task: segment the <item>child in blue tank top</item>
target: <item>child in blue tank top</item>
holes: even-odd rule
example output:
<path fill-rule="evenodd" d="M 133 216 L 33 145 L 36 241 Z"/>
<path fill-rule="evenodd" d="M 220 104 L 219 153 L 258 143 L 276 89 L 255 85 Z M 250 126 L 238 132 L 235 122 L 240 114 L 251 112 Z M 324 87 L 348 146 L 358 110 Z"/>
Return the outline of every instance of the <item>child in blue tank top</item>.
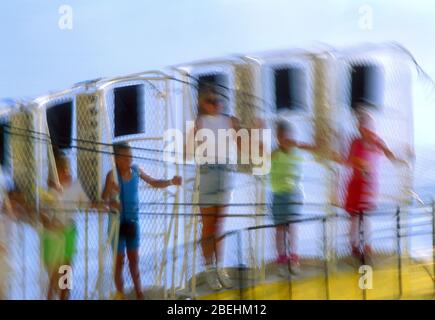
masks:
<path fill-rule="evenodd" d="M 172 185 L 181 185 L 182 181 L 181 177 L 175 176 L 169 180 L 157 180 L 147 175 L 140 167 L 132 164 L 132 154 L 130 146 L 126 143 L 119 143 L 114 145 L 115 161 L 118 178 L 118 183 L 114 177 L 112 170 L 107 175 L 104 189 L 102 197 L 104 201 L 110 202 L 111 207 L 120 211 L 120 228 L 114 279 L 117 292 L 116 297 L 120 299 L 124 298 L 123 277 L 123 266 L 126 252 L 129 263 L 129 267 L 137 298 L 142 299 L 143 297 L 140 283 L 139 264 L 139 256 L 138 252 L 139 246 L 139 181 L 142 180 L 156 188 L 165 188 Z M 111 200 L 114 194 L 119 194 L 119 202 Z"/>

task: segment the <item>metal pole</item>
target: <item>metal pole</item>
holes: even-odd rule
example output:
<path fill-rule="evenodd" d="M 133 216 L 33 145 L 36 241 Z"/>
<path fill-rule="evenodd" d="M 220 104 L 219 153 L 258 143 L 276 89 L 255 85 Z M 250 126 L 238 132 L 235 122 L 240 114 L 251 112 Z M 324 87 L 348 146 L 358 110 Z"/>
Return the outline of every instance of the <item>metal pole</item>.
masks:
<path fill-rule="evenodd" d="M 22 292 L 23 296 L 22 299 L 25 300 L 26 298 L 26 250 L 25 231 L 24 233 L 23 227 L 24 227 L 22 223 L 19 223 L 19 225 L 21 236 L 21 244 L 22 248 L 21 252 L 22 252 L 21 258 L 22 270 Z"/>
<path fill-rule="evenodd" d="M 435 278 L 435 201 L 432 201 L 432 244 L 433 244 L 432 248 L 433 256 L 432 255 L 433 274 L 434 280 Z M 435 293 L 435 281 L 433 281 L 434 291 Z"/>
<path fill-rule="evenodd" d="M 189 218 L 185 217 L 183 218 L 184 226 L 183 230 L 184 236 L 184 250 L 183 263 L 181 272 L 180 283 L 180 287 L 182 287 L 183 276 L 185 282 L 184 287 L 189 288 L 187 269 L 189 252 L 188 244 L 191 231 L 194 219 L 193 220 L 193 215 Z M 183 130 L 186 123 L 186 110 L 192 110 L 188 107 L 191 106 L 189 98 L 189 94 L 188 87 L 183 84 L 182 87 L 182 95 L 181 130 Z M 183 179 L 187 179 L 188 173 L 187 167 L 185 161 L 184 146 L 183 148 L 183 174 Z M 183 202 L 191 201 L 191 199 L 188 200 L 186 188 L 183 188 Z M 183 181 L 183 185 L 187 184 L 187 180 Z M 195 190 L 196 185 L 194 181 L 194 186 L 193 190 Z M 188 213 L 184 207 L 184 213 Z M 185 132 L 185 136 L 189 133 Z"/>
<path fill-rule="evenodd" d="M 174 238 L 173 258 L 172 273 L 172 281 L 171 285 L 172 289 L 172 299 L 175 299 L 176 295 L 176 281 L 175 277 L 178 257 L 177 252 L 178 245 L 179 219 L 179 208 L 178 204 L 180 200 L 180 188 L 176 186 L 175 196 L 173 208 L 173 214 L 175 215 Z M 169 111 L 170 91 L 169 82 L 167 79 L 165 82 L 166 86 L 166 111 L 168 115 L 168 118 L 173 114 Z M 178 157 L 175 163 L 175 174 L 178 176 L 180 172 L 178 161 Z M 176 123 L 174 123 L 174 119 L 172 122 L 168 119 L 168 122 L 166 128 L 170 130 L 169 126 L 172 124 L 173 127 L 176 127 Z M 174 108 L 173 112 L 176 112 L 176 108 Z M 178 152 L 178 145 L 176 149 Z"/>
<path fill-rule="evenodd" d="M 361 261 L 361 265 L 365 266 L 365 244 L 366 246 L 364 239 L 365 241 L 364 232 L 364 213 L 362 212 L 360 212 L 359 217 L 359 231 L 360 243 Z M 363 300 L 367 300 L 367 294 L 365 286 L 364 285 L 363 292 Z"/>
<path fill-rule="evenodd" d="M 173 257 L 172 274 L 172 281 L 171 286 L 172 290 L 172 294 L 171 298 L 175 300 L 176 294 L 176 286 L 175 281 L 176 267 L 177 261 L 178 255 L 177 257 L 178 239 L 178 231 L 179 225 L 178 220 L 179 222 L 178 208 L 179 196 L 178 194 L 179 192 L 177 187 L 175 198 L 174 212 L 173 213 L 175 216 L 174 237 Z M 177 167 L 177 176 L 178 174 L 178 165 Z"/>
<path fill-rule="evenodd" d="M 199 166 L 197 166 L 196 169 L 195 184 L 194 189 L 193 202 L 195 205 L 194 209 L 193 222 L 193 241 L 192 274 L 192 279 L 191 283 L 192 289 L 192 296 L 196 299 L 196 269 L 197 253 L 197 249 L 198 244 L 201 245 L 197 238 L 198 220 L 198 214 L 200 211 L 198 207 L 199 197 L 199 181 L 200 175 Z"/>
<path fill-rule="evenodd" d="M 87 300 L 88 300 L 88 266 L 89 258 L 88 235 L 89 227 L 88 229 L 89 223 L 89 210 L 90 209 L 86 208 L 85 215 L 85 292 L 84 299 Z"/>
<path fill-rule="evenodd" d="M 103 300 L 102 287 L 104 268 L 103 264 L 104 260 L 104 254 L 103 249 L 104 251 L 103 231 L 103 228 L 104 218 L 102 214 L 98 215 L 98 245 L 99 243 L 98 250 L 98 275 L 97 286 L 98 298 L 99 300 Z"/>
<path fill-rule="evenodd" d="M 102 123 L 104 120 L 104 125 L 106 128 L 106 132 L 105 132 L 108 136 L 109 143 L 113 143 L 113 139 L 114 135 L 111 129 L 110 122 L 109 114 L 107 109 L 105 93 L 107 92 L 104 89 L 99 91 L 99 109 L 101 113 L 102 117 Z M 114 279 L 115 272 L 116 268 L 116 263 L 118 252 L 117 248 L 119 240 L 120 216 L 121 212 L 118 212 L 114 215 L 112 215 L 112 219 L 114 231 L 114 236 L 113 241 L 114 245 L 113 250 L 113 256 L 111 272 L 112 272 L 112 279 Z M 118 181 L 118 174 L 116 174 L 117 170 L 115 162 L 114 152 L 113 145 L 109 145 L 109 150 L 112 155 L 109 156 L 112 170 L 113 178 L 116 184 L 120 187 L 120 181 Z M 103 219 L 102 215 L 99 213 L 99 225 L 102 223 Z M 98 281 L 101 281 L 100 275 L 98 275 Z M 120 201 L 120 195 L 118 192 L 118 197 Z M 107 217 L 110 217 L 110 211 Z"/>
<path fill-rule="evenodd" d="M 237 243 L 237 252 L 238 258 L 239 284 L 239 300 L 243 300 L 244 298 L 243 285 L 243 258 L 243 251 L 242 247 L 243 247 L 241 232 L 243 231 L 239 231 L 236 233 Z"/>
<path fill-rule="evenodd" d="M 198 244 L 200 244 L 197 240 L 197 232 L 198 218 L 196 214 L 194 215 L 193 230 L 193 247 L 192 268 L 192 278 L 191 282 L 192 292 L 192 297 L 196 299 L 196 268 L 197 248 Z"/>
<path fill-rule="evenodd" d="M 403 293 L 402 280 L 402 270 L 401 251 L 401 243 L 400 224 L 400 207 L 398 207 L 396 213 L 396 222 L 397 244 L 398 264 L 398 274 L 399 294 L 399 299 L 401 298 Z"/>
<path fill-rule="evenodd" d="M 292 285 L 291 266 L 291 262 L 289 258 L 288 260 L 288 265 L 287 263 L 288 271 L 288 279 L 289 287 L 288 285 L 289 293 L 289 300 L 292 300 L 293 298 L 292 289 Z M 288 243 L 287 235 L 289 231 L 290 225 L 288 222 L 285 226 L 284 239 L 284 253 L 287 257 L 289 251 L 287 247 Z"/>
<path fill-rule="evenodd" d="M 161 270 L 163 268 L 163 299 L 167 300 L 168 296 L 168 292 L 167 288 L 168 282 L 167 278 L 168 276 L 168 269 L 169 269 L 167 260 L 162 260 Z M 165 115 L 164 120 L 165 124 L 164 125 L 165 130 L 169 129 L 169 117 L 170 115 L 168 111 L 168 100 L 169 102 L 168 95 L 169 93 L 167 83 L 168 85 L 168 81 L 166 78 L 165 83 L 165 88 L 166 90 L 164 100 L 165 98 L 164 105 Z M 167 235 L 167 246 L 169 246 L 171 230 L 172 228 L 172 223 L 166 230 L 165 228 L 167 225 L 167 214 L 164 217 L 164 231 Z M 166 191 L 164 194 L 164 211 L 167 212 L 168 202 L 168 194 Z M 168 165 L 166 161 L 164 161 L 164 176 L 166 180 L 168 176 Z M 164 257 L 167 257 L 168 253 L 166 248 L 164 251 Z M 156 267 L 158 264 L 159 258 L 156 254 Z M 178 218 L 173 215 L 171 217 L 171 221 Z M 156 286 L 160 285 L 156 281 Z M 174 277 L 173 273 L 171 277 Z M 172 287 L 170 291 L 172 292 Z"/>
<path fill-rule="evenodd" d="M 260 237 L 259 238 L 260 246 L 257 251 L 260 256 L 260 280 L 263 284 L 266 279 L 266 272 L 265 249 L 265 233 L 266 231 L 262 228 L 256 232 L 260 234 L 256 236 Z M 259 203 L 266 203 L 266 195 L 265 191 L 266 187 L 266 179 L 262 178 L 257 178 L 257 192 L 260 196 L 257 198 Z M 260 221 L 260 223 L 264 224 L 265 207 L 257 205 L 258 209 L 257 214 L 261 216 L 257 218 L 257 224 L 258 226 Z"/>
<path fill-rule="evenodd" d="M 169 244 L 170 238 L 170 233 L 172 229 L 173 224 L 175 215 L 173 214 L 170 219 L 168 228 L 167 229 L 163 236 L 164 237 L 163 242 L 163 251 L 162 264 L 161 262 L 160 268 L 156 281 L 156 286 L 159 286 L 161 283 L 164 288 L 166 288 L 166 279 L 165 275 L 167 264 L 167 252 Z M 164 219 L 166 220 L 167 216 L 165 215 Z M 166 295 L 166 291 L 165 289 L 165 293 Z M 165 225 L 166 227 L 166 222 Z"/>
<path fill-rule="evenodd" d="M 326 296 L 326 300 L 330 300 L 329 277 L 329 272 L 327 254 L 327 239 L 328 241 L 327 234 L 327 230 L 326 225 L 327 221 L 327 217 L 326 217 L 322 219 L 323 233 L 323 239 L 324 267 L 325 287 Z"/>

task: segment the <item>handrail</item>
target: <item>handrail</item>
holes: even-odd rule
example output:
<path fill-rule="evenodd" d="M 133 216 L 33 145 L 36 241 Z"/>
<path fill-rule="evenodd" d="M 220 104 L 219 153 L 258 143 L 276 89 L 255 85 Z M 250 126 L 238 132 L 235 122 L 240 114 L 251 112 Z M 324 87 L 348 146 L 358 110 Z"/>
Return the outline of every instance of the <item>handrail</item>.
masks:
<path fill-rule="evenodd" d="M 424 224 L 418 224 L 418 226 L 427 226 L 432 225 L 432 231 L 424 231 L 410 232 L 408 228 L 416 226 L 406 221 L 405 225 L 401 219 L 401 211 L 399 207 L 392 216 L 393 226 L 382 231 L 391 230 L 395 235 L 381 235 L 371 240 L 377 241 L 389 239 L 396 239 L 395 250 L 397 254 L 397 266 L 398 298 L 400 299 L 404 294 L 404 288 L 403 284 L 405 275 L 403 269 L 406 265 L 402 263 L 403 258 L 402 238 L 417 236 L 427 236 L 432 234 L 432 245 L 435 249 L 435 201 L 431 206 L 432 219 Z M 239 288 L 233 292 L 239 292 L 239 299 L 245 299 L 245 291 L 256 285 L 255 282 L 243 284 L 243 270 L 245 266 L 243 263 L 243 252 L 241 249 L 242 243 L 242 234 L 245 232 L 276 228 L 277 224 L 268 224 L 263 225 L 253 226 L 241 229 L 232 230 L 223 234 L 218 237 L 210 237 L 189 243 L 183 245 L 197 245 L 202 241 L 212 239 L 216 242 L 221 241 L 231 236 L 236 236 L 236 252 L 237 256 L 236 260 L 239 261 L 238 273 L 239 281 Z M 326 248 L 324 245 L 322 250 L 325 255 L 324 264 L 325 297 L 329 300 L 331 295 L 330 288 L 330 271 L 328 259 L 326 256 Z M 322 217 L 313 217 L 305 219 L 294 220 L 280 225 L 298 224 L 302 222 L 311 221 L 317 221 L 321 220 L 323 226 L 327 223 L 329 219 L 337 217 L 335 216 L 324 216 Z M 425 268 L 432 281 L 435 274 L 435 250 L 433 250 L 433 273 Z M 292 276 L 289 274 L 288 280 L 289 284 L 289 299 L 292 299 Z M 365 253 L 362 254 L 360 259 L 361 265 L 371 264 L 371 262 L 366 260 Z M 367 290 L 364 286 L 362 289 L 362 299 L 367 299 Z M 326 245 L 326 239 L 327 235 L 325 227 L 324 226 L 322 242 Z M 361 214 L 360 219 L 360 223 L 362 223 L 363 216 Z M 394 298 L 396 293 L 392 291 L 391 294 Z M 414 260 L 411 254 L 408 259 Z M 363 229 L 360 229 L 360 234 L 364 233 Z M 361 237 L 364 245 L 364 236 Z M 194 294 L 193 299 L 198 297 Z M 289 269 L 292 269 L 289 263 Z M 434 293 L 435 291 L 435 283 L 434 285 Z M 347 216 L 340 216 L 343 218 Z M 196 277 L 196 275 L 191 276 Z"/>

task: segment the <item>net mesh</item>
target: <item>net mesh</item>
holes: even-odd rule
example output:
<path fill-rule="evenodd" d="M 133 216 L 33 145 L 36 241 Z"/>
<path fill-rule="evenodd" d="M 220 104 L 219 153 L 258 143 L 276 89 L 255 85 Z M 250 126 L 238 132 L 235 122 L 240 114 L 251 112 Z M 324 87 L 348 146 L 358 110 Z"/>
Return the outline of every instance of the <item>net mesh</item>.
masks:
<path fill-rule="evenodd" d="M 15 220 L 1 215 L 2 243 L 8 243 L 8 256 L 2 255 L 1 295 L 13 299 L 44 299 L 47 294 L 48 277 L 42 260 L 41 237 L 43 229 L 38 217 L 39 205 L 54 169 L 53 149 L 45 122 L 45 110 L 67 100 L 74 103 L 73 143 L 68 153 L 73 179 L 79 180 L 91 202 L 99 200 L 108 173 L 114 169 L 113 142 L 130 142 L 134 163 L 142 168 L 146 174 L 157 179 L 169 179 L 176 175 L 183 175 L 183 186 L 158 189 L 141 182 L 139 188 L 139 220 L 140 232 L 139 265 L 142 284 L 153 298 L 175 298 L 180 292 L 196 297 L 205 284 L 205 265 L 200 244 L 202 221 L 197 204 L 200 190 L 198 167 L 192 163 L 181 164 L 165 161 L 167 153 L 164 135 L 166 130 L 172 128 L 184 129 L 185 121 L 194 120 L 198 113 L 197 77 L 222 73 L 228 78 L 223 93 L 226 98 L 225 112 L 238 118 L 242 128 L 252 129 L 261 119 L 275 137 L 275 121 L 285 119 L 294 126 L 296 140 L 319 147 L 317 154 L 303 153 L 300 169 L 303 173 L 300 182 L 305 195 L 302 221 L 297 222 L 292 230 L 297 234 L 295 248 L 301 259 L 319 262 L 329 260 L 332 254 L 338 261 L 349 256 L 349 217 L 337 206 L 343 198 L 343 188 L 349 173 L 323 160 L 333 148 L 346 153 L 341 147 L 355 135 L 356 127 L 348 103 L 349 66 L 353 63 L 382 63 L 386 77 L 384 108 L 376 117 L 376 127 L 379 135 L 399 157 L 406 157 L 408 150 L 412 150 L 411 99 L 410 92 L 401 89 L 410 87 L 410 73 L 406 62 L 383 57 L 378 59 L 354 57 L 338 62 L 321 57 L 317 59 L 286 58 L 272 59 L 261 65 L 244 61 L 189 67 L 189 74 L 181 73 L 175 78 L 157 77 L 118 81 L 94 92 L 81 92 L 73 97 L 69 96 L 54 99 L 42 106 L 32 106 L 10 115 L 11 169 L 15 185 L 35 212 L 29 220 Z M 271 192 L 267 176 L 253 176 L 250 165 L 237 165 L 232 175 L 231 202 L 226 211 L 223 226 L 224 266 L 232 272 L 246 270 L 244 276 L 254 284 L 265 280 L 268 270 L 277 258 L 275 231 L 271 208 Z M 119 215 L 86 208 L 71 212 L 77 229 L 77 248 L 73 263 L 74 281 L 71 297 L 75 299 L 109 299 L 114 292 L 113 275 L 115 254 L 112 246 L 119 233 Z M 394 206 L 408 199 L 412 172 L 409 168 L 395 166 L 383 159 L 380 164 L 380 202 L 384 203 L 387 214 L 366 218 L 374 226 L 370 236 L 374 251 L 380 255 L 396 254 L 400 246 L 397 223 L 409 224 L 405 216 L 398 222 Z M 114 88 L 143 85 L 142 114 L 145 130 L 126 136 L 114 137 L 115 109 Z M 305 104 L 301 110 L 276 110 L 275 97 L 274 69 L 296 65 L 306 71 Z M 416 252 L 427 258 L 430 239 L 429 214 L 411 221 L 417 225 L 403 229 L 421 232 L 415 241 Z M 126 262 L 124 272 L 126 292 L 132 290 L 133 284 Z M 273 137 L 272 149 L 278 145 Z"/>

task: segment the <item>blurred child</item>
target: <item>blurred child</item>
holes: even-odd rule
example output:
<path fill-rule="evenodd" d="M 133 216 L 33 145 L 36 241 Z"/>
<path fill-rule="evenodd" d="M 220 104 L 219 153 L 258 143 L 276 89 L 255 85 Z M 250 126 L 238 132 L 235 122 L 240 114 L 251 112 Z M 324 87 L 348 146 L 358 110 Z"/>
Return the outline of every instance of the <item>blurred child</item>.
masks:
<path fill-rule="evenodd" d="M 278 148 L 272 152 L 270 177 L 272 193 L 272 211 L 274 222 L 276 225 L 276 249 L 278 254 L 277 263 L 281 265 L 290 263 L 290 271 L 297 273 L 299 268 L 299 259 L 296 249 L 296 229 L 294 223 L 290 223 L 300 212 L 303 200 L 303 193 L 299 185 L 300 175 L 299 163 L 303 160 L 297 155 L 297 149 L 301 149 L 313 151 L 314 147 L 296 142 L 293 138 L 293 133 L 289 123 L 282 121 L 277 124 L 276 135 L 277 133 Z M 286 248 L 289 248 L 289 255 Z"/>
<path fill-rule="evenodd" d="M 74 222 L 73 215 L 76 210 L 89 204 L 89 200 L 79 181 L 73 181 L 71 176 L 69 160 L 65 155 L 56 154 L 55 159 L 59 185 L 51 178 L 48 183 L 49 187 L 49 192 L 41 196 L 45 206 L 42 210 L 41 217 L 44 228 L 42 239 L 43 245 L 43 258 L 48 272 L 49 282 L 47 298 L 50 300 L 55 298 L 60 291 L 59 296 L 61 300 L 65 300 L 69 298 L 70 290 L 67 288 L 62 290 L 59 286 L 59 279 L 63 275 L 59 273 L 61 266 L 68 266 L 72 268 L 72 263 L 76 248 L 77 230 Z M 92 204 L 91 207 L 98 207 L 98 204 Z"/>
<path fill-rule="evenodd" d="M 182 181 L 181 177 L 175 175 L 172 179 L 166 180 L 158 180 L 149 176 L 138 166 L 132 163 L 132 154 L 131 149 L 128 143 L 119 143 L 114 145 L 115 161 L 118 180 L 114 176 L 114 172 L 110 171 L 107 175 L 102 197 L 104 201 L 109 202 L 112 208 L 120 211 L 120 226 L 114 279 L 117 292 L 114 299 L 124 299 L 123 267 L 126 253 L 129 263 L 129 267 L 135 290 L 137 299 L 143 299 L 143 296 L 140 282 L 139 263 L 139 209 L 139 183 L 140 179 L 144 181 L 153 187 L 158 188 L 165 188 L 172 185 L 181 185 Z M 112 200 L 116 194 L 119 194 L 119 202 Z"/>
<path fill-rule="evenodd" d="M 359 226 L 363 215 L 375 209 L 375 202 L 377 191 L 377 179 L 376 175 L 377 161 L 380 155 L 384 154 L 389 160 L 406 164 L 406 162 L 398 159 L 396 157 L 381 139 L 373 130 L 373 121 L 369 114 L 364 110 L 364 106 L 360 106 L 357 116 L 359 136 L 353 139 L 348 157 L 344 161 L 352 170 L 351 177 L 347 187 L 344 207 L 351 217 L 351 222 L 349 234 L 352 251 L 352 255 L 357 258 L 361 258 L 362 252 L 368 258 L 372 252 L 369 238 L 370 232 L 370 228 L 368 223 L 368 219 L 364 219 L 364 226 Z M 360 236 L 360 227 L 363 231 L 365 247 L 361 249 Z"/>
<path fill-rule="evenodd" d="M 216 138 L 213 145 L 214 151 L 214 157 L 209 154 L 202 154 L 205 158 L 213 160 L 213 164 L 208 162 L 200 164 L 199 203 L 202 220 L 201 246 L 206 266 L 206 281 L 209 287 L 213 290 L 219 290 L 223 288 L 232 288 L 232 283 L 229 276 L 225 270 L 221 268 L 222 258 L 222 242 L 217 240 L 222 226 L 222 215 L 224 214 L 225 208 L 229 203 L 231 188 L 230 182 L 232 165 L 228 164 L 228 159 L 219 158 L 219 143 Z M 212 86 L 207 86 L 200 90 L 198 100 L 199 114 L 195 121 L 195 126 L 189 134 L 196 138 L 198 131 L 202 129 L 207 129 L 213 133 L 214 137 L 218 137 L 218 130 L 239 129 L 237 119 L 223 114 L 223 102 L 218 92 Z M 235 138 L 235 142 L 238 148 L 240 148 L 240 142 Z M 193 139 L 188 139 L 188 141 L 196 141 Z"/>
<path fill-rule="evenodd" d="M 10 270 L 9 252 L 11 244 L 11 230 L 14 222 L 20 220 L 22 221 L 27 219 L 30 212 L 30 208 L 26 203 L 23 195 L 15 185 L 12 177 L 4 172 L 0 165 L 0 300 L 6 299 L 7 293 L 7 283 Z"/>

